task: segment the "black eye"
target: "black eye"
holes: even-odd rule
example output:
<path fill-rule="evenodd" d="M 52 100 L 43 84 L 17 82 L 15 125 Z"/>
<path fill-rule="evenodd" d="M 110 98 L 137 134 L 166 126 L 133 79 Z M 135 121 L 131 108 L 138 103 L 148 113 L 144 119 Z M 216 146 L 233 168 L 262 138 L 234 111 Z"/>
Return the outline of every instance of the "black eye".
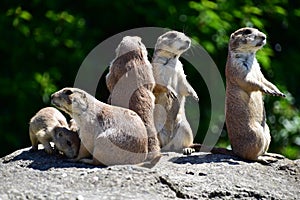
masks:
<path fill-rule="evenodd" d="M 69 90 L 65 90 L 64 93 L 64 94 L 69 95 L 73 94 L 73 92 L 72 91 L 68 89 Z"/>
<path fill-rule="evenodd" d="M 252 33 L 252 31 L 248 29 L 246 29 L 243 33 L 243 35 L 247 35 Z"/>
<path fill-rule="evenodd" d="M 56 133 L 58 137 L 62 137 L 62 133 L 60 129 L 59 128 L 55 130 L 55 134 Z"/>
<path fill-rule="evenodd" d="M 69 141 L 67 141 L 67 145 L 70 146 L 73 144 Z"/>
<path fill-rule="evenodd" d="M 171 33 L 166 36 L 170 39 L 172 39 L 176 38 L 176 34 L 175 33 Z"/>

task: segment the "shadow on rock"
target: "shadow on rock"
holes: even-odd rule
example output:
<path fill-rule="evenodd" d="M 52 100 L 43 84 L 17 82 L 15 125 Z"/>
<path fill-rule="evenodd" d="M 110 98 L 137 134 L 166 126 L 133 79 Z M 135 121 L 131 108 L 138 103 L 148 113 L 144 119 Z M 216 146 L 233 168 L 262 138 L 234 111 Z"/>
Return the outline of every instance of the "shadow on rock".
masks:
<path fill-rule="evenodd" d="M 17 151 L 3 158 L 3 163 L 15 162 L 16 165 L 20 165 L 20 166 L 39 170 L 43 171 L 47 170 L 51 168 L 95 168 L 96 166 L 85 164 L 84 163 L 70 162 L 67 158 L 60 154 L 55 154 L 51 155 L 47 154 L 44 150 L 32 151 L 28 148 L 26 149 L 21 151 Z M 96 167 L 99 168 L 99 166 Z"/>
<path fill-rule="evenodd" d="M 241 164 L 239 162 L 241 161 L 248 162 L 246 161 L 234 156 L 225 155 L 217 154 L 202 154 L 200 155 L 195 155 L 180 157 L 175 157 L 169 160 L 171 162 L 178 164 L 186 164 L 188 163 L 193 164 L 212 163 L 218 163 L 222 162 L 223 163 L 227 163 L 231 165 L 237 165 Z"/>

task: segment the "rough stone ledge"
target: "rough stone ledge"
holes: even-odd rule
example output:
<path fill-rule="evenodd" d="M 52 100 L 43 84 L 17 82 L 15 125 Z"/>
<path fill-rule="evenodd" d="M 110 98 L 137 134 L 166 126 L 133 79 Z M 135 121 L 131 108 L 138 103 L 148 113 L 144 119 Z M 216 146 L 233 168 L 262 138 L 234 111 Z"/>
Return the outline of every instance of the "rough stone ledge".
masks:
<path fill-rule="evenodd" d="M 72 163 L 58 155 L 48 155 L 42 150 L 35 152 L 29 151 L 30 147 L 15 152 L 0 159 L 0 199 L 76 199 L 80 200 L 85 199 L 195 199 L 231 199 L 235 198 L 246 199 L 300 199 L 300 160 L 293 160 L 283 159 L 269 165 L 264 165 L 254 162 L 247 162 L 235 157 L 230 156 L 204 153 L 198 153 L 192 156 L 186 156 L 175 153 L 165 153 L 159 163 L 151 169 L 128 165 L 107 167 L 96 167 L 79 163 Z"/>

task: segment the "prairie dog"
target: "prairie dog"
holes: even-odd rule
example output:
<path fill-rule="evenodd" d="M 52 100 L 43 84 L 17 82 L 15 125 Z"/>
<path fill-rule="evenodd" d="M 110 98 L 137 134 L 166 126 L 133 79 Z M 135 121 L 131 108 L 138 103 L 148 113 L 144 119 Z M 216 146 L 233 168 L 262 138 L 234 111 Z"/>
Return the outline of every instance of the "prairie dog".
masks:
<path fill-rule="evenodd" d="M 80 141 L 79 143 L 79 138 L 77 133 L 69 130 L 68 125 L 66 119 L 61 112 L 56 109 L 52 107 L 46 107 L 37 112 L 31 119 L 29 126 L 29 132 L 30 138 L 32 145 L 32 150 L 38 150 L 38 143 L 43 144 L 45 150 L 48 154 L 52 154 L 54 151 L 51 146 L 49 142 L 53 142 L 58 150 L 64 153 L 68 158 L 72 158 L 76 156 L 78 152 Z"/>
<path fill-rule="evenodd" d="M 192 130 L 186 118 L 185 111 L 185 102 L 186 96 L 191 96 L 198 101 L 198 96 L 192 87 L 188 82 L 184 73 L 183 66 L 179 59 L 182 53 L 189 49 L 191 44 L 191 40 L 181 32 L 173 31 L 169 31 L 159 37 L 156 43 L 152 63 L 154 76 L 156 84 L 154 90 L 154 94 L 156 98 L 155 121 L 159 134 L 158 134 L 162 150 L 167 151 L 182 151 L 182 149 L 190 146 L 193 142 L 193 135 Z"/>
<path fill-rule="evenodd" d="M 148 60 L 146 48 L 142 42 L 140 37 L 134 36 L 125 36 L 116 49 L 116 57 L 112 62 L 109 68 L 109 72 L 106 77 L 106 83 L 108 88 L 111 93 L 108 102 L 112 105 L 128 108 L 136 112 L 140 116 L 144 123 L 147 130 L 148 138 L 148 157 L 150 160 L 160 155 L 160 148 L 154 123 L 153 115 L 155 98 L 152 92 L 155 82 L 152 70 L 152 66 Z"/>
<path fill-rule="evenodd" d="M 74 158 L 77 156 L 80 146 L 80 141 L 79 136 L 77 131 L 72 131 L 65 127 L 56 127 L 55 130 L 55 134 L 53 140 L 54 143 L 56 148 L 69 158 Z"/>
<path fill-rule="evenodd" d="M 265 78 L 261 72 L 259 64 L 256 59 L 256 52 L 266 44 L 266 35 L 258 30 L 253 28 L 242 28 L 232 33 L 230 37 L 226 67 L 226 124 L 229 138 L 234 154 L 242 158 L 250 160 L 258 160 L 260 156 L 266 154 L 271 140 L 269 128 L 266 122 L 266 115 L 263 103 L 262 93 L 285 97 L 285 95 L 279 91 L 279 89 Z"/>
<path fill-rule="evenodd" d="M 128 109 L 102 103 L 86 92 L 77 88 L 64 88 L 51 95 L 51 102 L 60 109 L 66 112 L 75 120 L 79 130 L 79 136 L 81 140 L 80 149 L 78 155 L 74 160 L 95 165 L 103 165 L 136 164 L 141 163 L 147 158 L 148 147 L 147 132 L 143 122 L 139 116 L 134 112 Z M 92 159 L 88 158 L 92 155 Z"/>

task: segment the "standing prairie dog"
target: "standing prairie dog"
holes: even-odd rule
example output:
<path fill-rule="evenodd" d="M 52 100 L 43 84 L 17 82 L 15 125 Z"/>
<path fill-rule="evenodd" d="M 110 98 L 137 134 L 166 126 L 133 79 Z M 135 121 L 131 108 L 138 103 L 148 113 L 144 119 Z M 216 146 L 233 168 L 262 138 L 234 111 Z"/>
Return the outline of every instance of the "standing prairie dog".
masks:
<path fill-rule="evenodd" d="M 162 150 L 167 151 L 181 151 L 185 148 L 190 146 L 193 142 L 194 137 L 190 126 L 186 118 L 185 111 L 185 104 L 186 96 L 191 96 L 198 101 L 198 96 L 192 87 L 188 82 L 184 73 L 183 66 L 179 59 L 182 53 L 189 49 L 191 44 L 191 40 L 181 32 L 173 31 L 169 31 L 159 37 L 156 43 L 152 63 L 154 76 L 156 84 L 154 90 L 154 94 L 156 98 L 155 121 L 159 134 L 158 134 Z"/>
<path fill-rule="evenodd" d="M 148 138 L 148 158 L 151 160 L 157 156 L 160 156 L 160 149 L 159 142 L 153 119 L 154 105 L 155 98 L 152 92 L 155 83 L 152 70 L 152 66 L 148 60 L 146 48 L 142 42 L 140 37 L 134 36 L 125 36 L 116 49 L 116 57 L 112 62 L 109 68 L 109 72 L 106 77 L 106 83 L 108 88 L 111 93 L 108 102 L 112 105 L 128 108 L 136 112 L 140 116 L 144 123 L 147 130 Z"/>
<path fill-rule="evenodd" d="M 258 160 L 260 156 L 266 154 L 271 140 L 269 128 L 266 122 L 266 115 L 263 102 L 262 94 L 264 93 L 272 95 L 285 97 L 285 95 L 279 91 L 277 87 L 267 80 L 266 80 L 261 71 L 255 56 L 257 51 L 265 45 L 266 41 L 266 35 L 258 30 L 253 28 L 242 28 L 232 33 L 230 37 L 226 67 L 226 124 L 229 137 L 233 152 L 240 157 L 249 160 Z"/>
<path fill-rule="evenodd" d="M 147 131 L 141 118 L 134 112 L 128 109 L 106 104 L 99 101 L 85 91 L 75 88 L 65 88 L 52 94 L 51 99 L 52 104 L 53 104 L 70 115 L 75 120 L 79 130 L 79 136 L 81 140 L 80 149 L 78 155 L 74 160 L 95 165 L 107 165 L 105 166 L 124 164 L 138 164 L 144 162 L 147 156 L 148 148 L 148 144 Z M 92 159 L 88 158 L 92 155 Z"/>
<path fill-rule="evenodd" d="M 64 153 L 68 158 L 72 158 L 76 156 L 79 149 L 79 145 L 80 143 L 79 138 L 77 133 L 69 130 L 68 125 L 66 119 L 61 112 L 56 109 L 52 107 L 46 107 L 37 112 L 30 120 L 29 128 L 29 132 L 30 138 L 32 145 L 32 150 L 38 150 L 38 143 L 43 144 L 45 150 L 48 154 L 52 154 L 54 151 L 51 146 L 49 142 L 53 142 L 58 150 Z"/>

